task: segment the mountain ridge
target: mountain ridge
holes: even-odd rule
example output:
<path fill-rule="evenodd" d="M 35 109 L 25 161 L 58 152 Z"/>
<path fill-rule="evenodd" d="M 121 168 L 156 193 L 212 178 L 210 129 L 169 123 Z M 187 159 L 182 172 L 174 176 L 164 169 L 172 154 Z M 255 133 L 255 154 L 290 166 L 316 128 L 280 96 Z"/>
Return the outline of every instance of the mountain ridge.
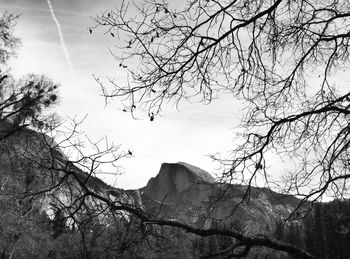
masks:
<path fill-rule="evenodd" d="M 163 163 L 157 175 L 149 180 L 146 186 L 140 189 L 141 199 L 146 211 L 155 214 L 160 218 L 176 219 L 200 227 L 209 228 L 215 226 L 227 227 L 234 222 L 239 221 L 243 232 L 250 235 L 261 233 L 272 233 L 278 221 L 288 217 L 297 202 L 296 197 L 287 197 L 281 194 L 276 193 L 268 189 L 251 187 L 250 196 L 249 200 L 244 200 L 247 188 L 246 186 L 238 185 L 226 184 L 218 182 L 208 173 L 200 168 L 183 162 L 177 163 Z"/>
<path fill-rule="evenodd" d="M 7 149 L 9 153 L 17 154 L 15 149 L 23 150 L 23 143 L 25 143 L 25 150 L 34 157 L 29 158 L 43 160 L 45 165 L 49 165 L 56 168 L 52 173 L 33 166 L 27 157 L 18 157 L 11 155 L 11 159 L 0 159 L 0 202 L 5 202 L 10 209 L 12 203 L 1 199 L 1 193 L 15 187 L 23 192 L 28 191 L 32 193 L 48 188 L 52 189 L 31 199 L 29 196 L 18 206 L 23 213 L 12 212 L 21 217 L 27 217 L 31 220 L 40 217 L 43 213 L 56 226 L 60 226 L 59 230 L 52 230 L 54 239 L 63 233 L 64 226 L 58 219 L 67 218 L 64 222 L 69 229 L 76 229 L 79 221 L 85 222 L 84 218 L 88 217 L 106 227 L 121 222 L 133 222 L 133 215 L 124 211 L 112 212 L 106 204 L 90 195 L 84 196 L 79 182 L 85 183 L 88 189 L 105 198 L 117 206 L 125 205 L 141 209 L 155 219 L 174 220 L 189 224 L 195 227 L 207 229 L 211 227 L 232 229 L 238 229 L 243 233 L 248 235 L 261 234 L 271 234 L 274 230 L 277 221 L 286 216 L 291 211 L 291 206 L 280 203 L 272 204 L 269 193 L 261 189 L 253 188 L 251 199 L 234 210 L 235 206 L 240 202 L 245 192 L 245 186 L 232 185 L 219 183 L 206 171 L 190 164 L 184 162 L 172 163 L 163 163 L 157 175 L 149 180 L 146 186 L 140 189 L 128 190 L 112 187 L 93 175 L 87 173 L 75 166 L 67 158 L 59 149 L 52 150 L 52 146 L 48 145 L 50 138 L 29 130 L 18 132 L 1 144 L 0 148 Z M 73 220 L 68 220 L 76 209 L 80 210 Z M 6 218 L 6 211 L 0 210 L 0 217 Z M 58 182 L 62 182 L 59 188 L 53 188 Z M 218 199 L 224 190 L 225 195 L 222 199 Z M 17 215 L 11 224 L 15 227 Z M 195 242 L 192 235 L 188 242 Z M 22 229 L 15 230 L 21 233 Z M 265 193 L 260 198 L 260 193 Z M 16 162 L 13 166 L 10 162 Z M 7 235 L 11 235 L 11 229 Z M 8 187 L 7 183 L 12 183 Z"/>

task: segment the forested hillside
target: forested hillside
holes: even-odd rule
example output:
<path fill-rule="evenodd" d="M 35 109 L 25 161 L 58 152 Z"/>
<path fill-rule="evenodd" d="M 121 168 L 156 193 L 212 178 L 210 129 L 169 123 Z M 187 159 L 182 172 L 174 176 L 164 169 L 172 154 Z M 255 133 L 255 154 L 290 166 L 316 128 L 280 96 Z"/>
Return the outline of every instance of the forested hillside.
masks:
<path fill-rule="evenodd" d="M 279 222 L 276 227 L 275 233 L 275 237 L 302 247 L 319 258 L 347 258 L 350 253 L 350 229 L 349 225 L 350 203 L 347 199 L 343 201 L 335 200 L 334 201 L 325 203 L 318 203 L 314 204 L 313 210 L 301 221 L 284 224 L 283 222 Z"/>

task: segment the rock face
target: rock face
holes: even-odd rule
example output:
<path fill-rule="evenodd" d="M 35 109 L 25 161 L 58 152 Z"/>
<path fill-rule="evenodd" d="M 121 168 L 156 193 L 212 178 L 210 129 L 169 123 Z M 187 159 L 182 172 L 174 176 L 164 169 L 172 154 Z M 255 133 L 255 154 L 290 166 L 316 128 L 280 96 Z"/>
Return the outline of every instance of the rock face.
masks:
<path fill-rule="evenodd" d="M 148 212 L 154 213 L 159 217 L 171 219 L 178 219 L 207 228 L 214 224 L 218 224 L 224 226 L 235 224 L 239 224 L 243 231 L 248 234 L 261 233 L 271 233 L 278 221 L 289 215 L 298 200 L 295 198 L 278 194 L 266 188 L 251 188 L 249 201 L 237 206 L 241 201 L 246 192 L 246 186 L 223 184 L 217 183 L 213 177 L 205 171 L 197 167 L 181 162 L 173 164 L 167 163 L 163 163 L 158 174 L 155 178 L 150 179 L 147 185 L 140 190 L 142 202 Z"/>
<path fill-rule="evenodd" d="M 34 193 L 33 198 L 20 199 L 28 207 L 23 214 L 27 214 L 32 210 L 38 209 L 40 213 L 44 213 L 51 219 L 55 218 L 55 213 L 59 210 L 64 209 L 63 213 L 68 216 L 67 207 L 74 208 L 76 201 L 82 194 L 82 189 L 77 180 L 79 179 L 86 184 L 87 188 L 100 195 L 113 201 L 118 200 L 125 204 L 133 204 L 138 206 L 142 206 L 142 202 L 138 190 L 132 191 L 127 191 L 110 186 L 98 178 L 88 174 L 77 167 L 73 163 L 69 162 L 67 157 L 58 149 L 56 144 L 53 139 L 46 135 L 29 129 L 22 129 L 4 140 L 0 141 L 0 202 L 4 201 L 3 197 L 21 197 L 16 193 Z M 84 199 L 84 207 L 86 204 L 86 209 L 98 207 L 103 207 L 102 202 L 89 196 Z M 9 125 L 0 121 L 0 138 L 8 132 Z M 66 175 L 67 171 L 73 171 L 75 176 Z M 104 215 L 100 214 L 98 218 L 104 218 Z"/>
<path fill-rule="evenodd" d="M 210 174 L 203 170 L 199 168 L 183 162 L 173 164 L 167 163 L 162 164 L 159 173 L 155 178 L 151 178 L 145 188 L 143 188 L 143 192 L 150 196 L 153 200 L 162 200 L 167 195 L 171 193 L 176 192 L 182 193 L 192 188 L 194 185 L 210 183 L 211 184 L 215 182 L 214 178 Z"/>

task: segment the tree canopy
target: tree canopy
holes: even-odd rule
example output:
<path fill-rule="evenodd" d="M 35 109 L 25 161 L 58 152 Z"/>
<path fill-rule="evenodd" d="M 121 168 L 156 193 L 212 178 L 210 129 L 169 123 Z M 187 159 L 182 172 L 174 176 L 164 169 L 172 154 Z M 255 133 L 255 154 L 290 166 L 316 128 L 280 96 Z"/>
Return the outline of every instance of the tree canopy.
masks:
<path fill-rule="evenodd" d="M 18 16 L 4 12 L 0 18 L 0 120 L 11 124 L 11 129 L 7 129 L 8 132 L 1 135 L 1 140 L 7 137 L 23 127 L 31 127 L 41 129 L 52 127 L 56 124 L 54 117 L 46 111 L 58 102 L 58 86 L 45 76 L 32 74 L 29 74 L 19 79 L 15 79 L 11 73 L 11 70 L 8 66 L 8 60 L 16 55 L 16 50 L 20 43 L 20 39 L 14 35 L 14 30 Z"/>

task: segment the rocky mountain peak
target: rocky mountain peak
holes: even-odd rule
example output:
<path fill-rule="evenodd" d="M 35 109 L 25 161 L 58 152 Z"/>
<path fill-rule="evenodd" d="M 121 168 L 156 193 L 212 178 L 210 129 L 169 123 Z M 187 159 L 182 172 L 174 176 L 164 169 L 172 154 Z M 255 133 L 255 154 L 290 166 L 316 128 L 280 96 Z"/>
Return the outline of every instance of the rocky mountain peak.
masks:
<path fill-rule="evenodd" d="M 185 191 L 189 189 L 193 186 L 197 184 L 208 184 L 215 183 L 215 179 L 207 172 L 195 166 L 182 162 L 176 163 L 163 163 L 161 167 L 157 176 L 150 179 L 147 185 L 144 189 L 145 192 L 149 194 L 154 198 L 159 199 L 163 199 L 167 195 L 171 193 L 177 192 L 181 192 Z"/>
<path fill-rule="evenodd" d="M 211 175 L 207 172 L 204 170 L 200 168 L 184 162 L 178 162 L 177 164 L 182 166 L 186 168 L 187 169 L 189 174 L 190 174 L 197 179 L 198 182 L 202 182 L 213 183 L 215 182 L 215 180 L 212 175 Z"/>

